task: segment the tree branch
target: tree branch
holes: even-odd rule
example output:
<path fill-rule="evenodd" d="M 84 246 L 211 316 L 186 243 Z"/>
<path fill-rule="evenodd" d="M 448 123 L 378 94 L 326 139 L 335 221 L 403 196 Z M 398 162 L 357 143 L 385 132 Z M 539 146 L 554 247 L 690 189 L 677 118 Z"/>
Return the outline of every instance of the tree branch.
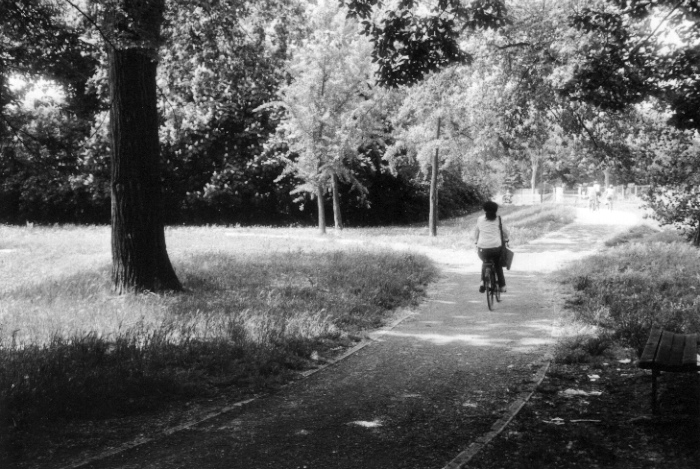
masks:
<path fill-rule="evenodd" d="M 517 47 L 528 47 L 532 45 L 530 42 L 519 42 L 517 43 L 507 44 L 502 46 L 494 45 L 495 48 L 499 50 L 504 50 Z"/>
<path fill-rule="evenodd" d="M 669 12 L 659 23 L 655 29 L 644 39 L 641 41 L 634 47 L 630 51 L 628 57 L 637 51 L 652 37 L 658 32 L 661 27 L 670 17 L 684 2 L 683 0 L 680 0 Z"/>
<path fill-rule="evenodd" d="M 106 42 L 108 44 L 113 48 L 116 49 L 116 47 L 102 30 L 99 26 L 94 19 L 93 19 L 87 14 L 79 7 L 70 0 L 63 0 L 76 10 L 86 19 L 93 25 Z"/>

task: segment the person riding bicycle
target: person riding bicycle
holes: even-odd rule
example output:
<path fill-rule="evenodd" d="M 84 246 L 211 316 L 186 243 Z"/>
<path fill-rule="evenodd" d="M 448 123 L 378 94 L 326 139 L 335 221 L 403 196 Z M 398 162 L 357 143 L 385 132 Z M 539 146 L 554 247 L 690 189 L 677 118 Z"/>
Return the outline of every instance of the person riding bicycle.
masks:
<path fill-rule="evenodd" d="M 599 185 L 596 181 L 593 185 L 588 187 L 588 194 L 587 194 L 589 202 L 589 208 L 592 210 L 597 210 L 599 203 Z"/>
<path fill-rule="evenodd" d="M 600 200 L 598 195 L 596 192 L 592 192 L 590 196 L 589 205 L 590 210 L 595 210 L 599 209 L 600 205 Z"/>
<path fill-rule="evenodd" d="M 494 263 L 497 276 L 499 289 L 502 293 L 506 293 L 506 284 L 502 266 L 500 264 L 501 253 L 503 246 L 500 228 L 502 224 L 500 219 L 497 215 L 498 205 L 494 202 L 488 201 L 483 204 L 484 215 L 478 218 L 476 227 L 474 233 L 474 239 L 478 256 L 484 262 L 492 261 Z M 507 243 L 509 239 L 509 233 L 505 226 L 503 226 L 503 240 Z M 485 290 L 483 283 L 478 290 L 483 293 Z M 484 267 L 482 263 L 482 280 L 484 276 Z"/>
<path fill-rule="evenodd" d="M 614 187 L 613 185 L 608 185 L 610 186 L 606 189 L 605 196 L 605 205 L 609 210 L 613 210 L 612 209 L 613 200 L 615 196 L 615 192 Z"/>

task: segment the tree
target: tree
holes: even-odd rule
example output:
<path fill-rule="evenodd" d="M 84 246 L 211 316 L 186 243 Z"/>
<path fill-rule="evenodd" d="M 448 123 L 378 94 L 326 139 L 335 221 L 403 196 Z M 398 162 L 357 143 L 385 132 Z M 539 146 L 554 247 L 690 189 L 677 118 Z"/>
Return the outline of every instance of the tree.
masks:
<path fill-rule="evenodd" d="M 289 44 L 307 33 L 308 24 L 304 24 L 302 8 L 296 0 L 232 0 L 213 2 L 192 2 L 188 0 L 171 0 L 166 3 L 165 22 L 163 26 L 164 41 L 159 66 L 159 82 L 165 83 L 158 103 L 164 120 L 160 129 L 165 174 L 171 182 L 165 193 L 167 207 L 185 219 L 213 220 L 230 223 L 237 222 L 271 223 L 272 217 L 293 204 L 288 193 L 292 184 L 286 180 L 274 182 L 282 171 L 282 164 L 263 151 L 263 144 L 274 131 L 277 123 L 268 113 L 257 113 L 254 109 L 274 99 L 279 88 L 286 80 L 285 67 L 289 57 Z"/>
<path fill-rule="evenodd" d="M 117 293 L 148 291 L 181 290 L 181 285 L 170 262 L 166 249 L 161 201 L 160 147 L 158 131 L 157 90 L 156 82 L 160 31 L 166 0 L 151 0 L 147 2 L 133 2 L 125 0 L 115 0 L 105 5 L 104 30 L 107 38 L 108 72 L 111 104 L 110 121 L 112 152 L 111 176 L 112 220 L 112 282 Z"/>
<path fill-rule="evenodd" d="M 652 97 L 666 103 L 671 111 L 669 122 L 681 129 L 700 129 L 700 63 L 698 59 L 697 43 L 700 38 L 700 3 L 696 0 L 659 0 L 652 2 L 644 0 L 608 0 L 583 9 L 572 17 L 572 25 L 587 35 L 581 49 L 582 58 L 571 80 L 564 90 L 572 99 L 589 102 L 603 109 L 621 110 Z"/>
<path fill-rule="evenodd" d="M 401 0 L 384 9 L 382 0 L 340 0 L 341 4 L 346 5 L 351 16 L 361 19 L 365 34 L 370 38 L 373 44 L 372 58 L 377 64 L 377 77 L 380 84 L 388 87 L 409 86 L 419 82 L 425 77 L 454 63 L 469 63 L 473 57 L 460 47 L 461 34 L 466 31 L 497 29 L 507 24 L 505 2 L 501 0 L 473 0 L 466 6 L 459 0 L 440 0 L 429 7 L 416 0 Z"/>
<path fill-rule="evenodd" d="M 73 221 L 86 212 L 80 206 L 86 191 L 81 187 L 75 188 L 72 180 L 80 158 L 80 145 L 88 133 L 93 115 L 98 104 L 95 96 L 88 91 L 86 84 L 98 64 L 91 55 L 95 48 L 81 40 L 86 28 L 85 21 L 53 2 L 42 0 L 22 0 L 0 3 L 0 16 L 3 20 L 0 30 L 0 159 L 0 217 L 6 222 L 22 222 L 26 220 L 60 222 Z M 39 83 L 49 83 L 52 89 L 61 89 L 61 96 L 54 99 L 48 98 L 30 103 L 25 100 L 25 91 L 37 88 Z M 10 86 L 11 79 L 16 85 Z"/>
<path fill-rule="evenodd" d="M 671 114 L 648 107 L 640 118 L 635 132 L 628 135 L 627 144 L 635 157 L 634 170 L 638 181 L 650 185 L 648 192 L 643 196 L 648 206 L 653 209 L 655 218 L 665 225 L 674 225 L 677 229 L 690 233 L 694 246 L 700 246 L 700 191 L 700 138 L 696 131 L 682 130 L 669 126 L 666 122 Z"/>
<path fill-rule="evenodd" d="M 396 142 L 387 149 L 385 158 L 391 161 L 407 156 L 418 161 L 422 171 L 430 180 L 429 201 L 429 232 L 431 236 L 437 236 L 438 212 L 438 189 L 441 182 L 440 173 L 441 168 L 456 167 L 473 144 L 473 116 L 469 115 L 471 108 L 464 105 L 470 102 L 469 90 L 472 83 L 470 74 L 462 67 L 454 66 L 427 76 L 422 81 L 409 88 L 402 89 L 403 98 L 402 103 L 392 119 L 393 136 Z"/>
<path fill-rule="evenodd" d="M 382 8 L 381 0 L 341 0 L 341 4 L 348 6 L 350 15 L 362 19 L 365 34 L 370 37 L 373 44 L 372 58 L 377 64 L 377 79 L 380 84 L 387 87 L 410 86 L 420 82 L 426 77 L 454 64 L 469 63 L 473 57 L 460 47 L 459 41 L 463 31 L 498 29 L 506 24 L 506 13 L 505 2 L 498 0 L 475 0 L 465 7 L 460 0 L 440 0 L 426 13 L 415 0 L 401 0 L 391 8 Z M 431 178 L 429 227 L 431 236 L 436 236 L 437 230 L 439 147 L 435 147 L 431 162 L 432 173 Z M 440 140 L 442 120 L 439 116 L 435 123 L 435 140 Z"/>
<path fill-rule="evenodd" d="M 590 103 L 602 109 L 625 110 L 634 105 L 655 100 L 661 108 L 666 108 L 667 122 L 680 130 L 700 131 L 700 63 L 697 44 L 700 40 L 700 3 L 696 0 L 660 0 L 653 2 L 638 0 L 609 0 L 584 9 L 572 18 L 572 24 L 588 35 L 580 65 L 564 90 L 572 99 Z M 656 164 L 650 174 L 655 188 L 650 195 L 650 204 L 663 222 L 674 222 L 694 227 L 696 231 L 694 239 L 700 243 L 700 213 L 696 212 L 697 198 L 692 179 L 681 175 L 684 171 L 692 173 L 696 167 L 694 153 L 672 151 L 678 161 L 672 164 Z M 667 147 L 661 139 L 659 148 Z"/>
<path fill-rule="evenodd" d="M 302 183 L 294 191 L 308 193 L 317 200 L 319 229 L 322 234 L 326 231 L 324 195 L 329 184 L 332 194 L 336 229 L 342 229 L 339 195 L 339 179 L 353 184 L 360 190 L 364 190 L 350 171 L 348 160 L 363 157 L 357 152 L 371 123 L 371 109 L 375 104 L 372 100 L 372 68 L 369 52 L 369 43 L 357 33 L 357 22 L 346 18 L 345 12 L 329 3 L 320 2 L 312 14 L 313 32 L 293 54 L 289 72 L 292 81 L 280 89 L 279 100 L 262 107 L 282 106 L 287 111 L 281 121 L 277 141 L 285 143 L 288 155 L 285 159 L 288 172 L 301 179 Z"/>

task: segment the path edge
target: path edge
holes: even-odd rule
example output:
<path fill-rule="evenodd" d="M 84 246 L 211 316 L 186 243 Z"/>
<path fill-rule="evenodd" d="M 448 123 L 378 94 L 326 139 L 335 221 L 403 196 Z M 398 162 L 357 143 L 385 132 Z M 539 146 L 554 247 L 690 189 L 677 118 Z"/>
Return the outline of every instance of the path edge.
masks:
<path fill-rule="evenodd" d="M 300 373 L 301 378 L 290 382 L 280 387 L 277 392 L 257 395 L 251 398 L 234 403 L 216 411 L 204 415 L 177 426 L 165 429 L 155 436 L 138 438 L 111 449 L 106 450 L 96 455 L 87 457 L 60 467 L 59 469 L 77 469 L 107 458 L 120 454 L 126 451 L 161 439 L 184 430 L 188 429 L 232 411 L 243 408 L 260 399 L 271 396 L 284 389 L 308 378 L 315 374 L 335 365 L 360 351 L 375 341 L 368 334 L 368 338 L 364 339 L 339 356 L 314 369 L 308 370 Z M 390 331 L 407 319 L 418 314 L 414 311 L 430 298 L 430 293 L 417 305 L 412 307 L 400 308 L 395 315 L 395 319 L 388 324 L 371 332 L 372 335 L 382 331 Z"/>
<path fill-rule="evenodd" d="M 530 399 L 544 379 L 552 361 L 551 355 L 546 354 L 544 363 L 540 362 L 540 367 L 534 378 L 535 383 L 531 390 L 519 394 L 517 399 L 509 404 L 506 414 L 498 420 L 491 426 L 491 430 L 478 438 L 446 465 L 442 469 L 464 469 L 474 456 L 475 456 L 489 443 L 499 435 L 508 425 Z"/>

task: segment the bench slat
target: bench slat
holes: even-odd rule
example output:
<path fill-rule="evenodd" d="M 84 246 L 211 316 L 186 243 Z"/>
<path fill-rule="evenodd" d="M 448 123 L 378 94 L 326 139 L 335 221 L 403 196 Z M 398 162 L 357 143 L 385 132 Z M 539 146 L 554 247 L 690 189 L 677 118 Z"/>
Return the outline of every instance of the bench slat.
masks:
<path fill-rule="evenodd" d="M 673 334 L 672 340 L 671 351 L 667 363 L 661 363 L 661 365 L 666 367 L 669 369 L 681 368 L 684 353 L 686 334 Z"/>
<path fill-rule="evenodd" d="M 684 368 L 697 369 L 698 339 L 697 334 L 689 334 L 685 336 L 686 338 L 682 360 L 682 365 Z"/>
<path fill-rule="evenodd" d="M 674 336 L 673 332 L 663 331 L 659 345 L 658 351 L 654 361 L 656 366 L 665 367 L 670 366 L 670 359 L 671 355 Z"/>
<path fill-rule="evenodd" d="M 639 361 L 639 367 L 644 368 L 651 368 L 653 365 L 654 359 L 656 355 L 660 339 L 662 334 L 662 330 L 654 326 L 651 331 Z"/>

